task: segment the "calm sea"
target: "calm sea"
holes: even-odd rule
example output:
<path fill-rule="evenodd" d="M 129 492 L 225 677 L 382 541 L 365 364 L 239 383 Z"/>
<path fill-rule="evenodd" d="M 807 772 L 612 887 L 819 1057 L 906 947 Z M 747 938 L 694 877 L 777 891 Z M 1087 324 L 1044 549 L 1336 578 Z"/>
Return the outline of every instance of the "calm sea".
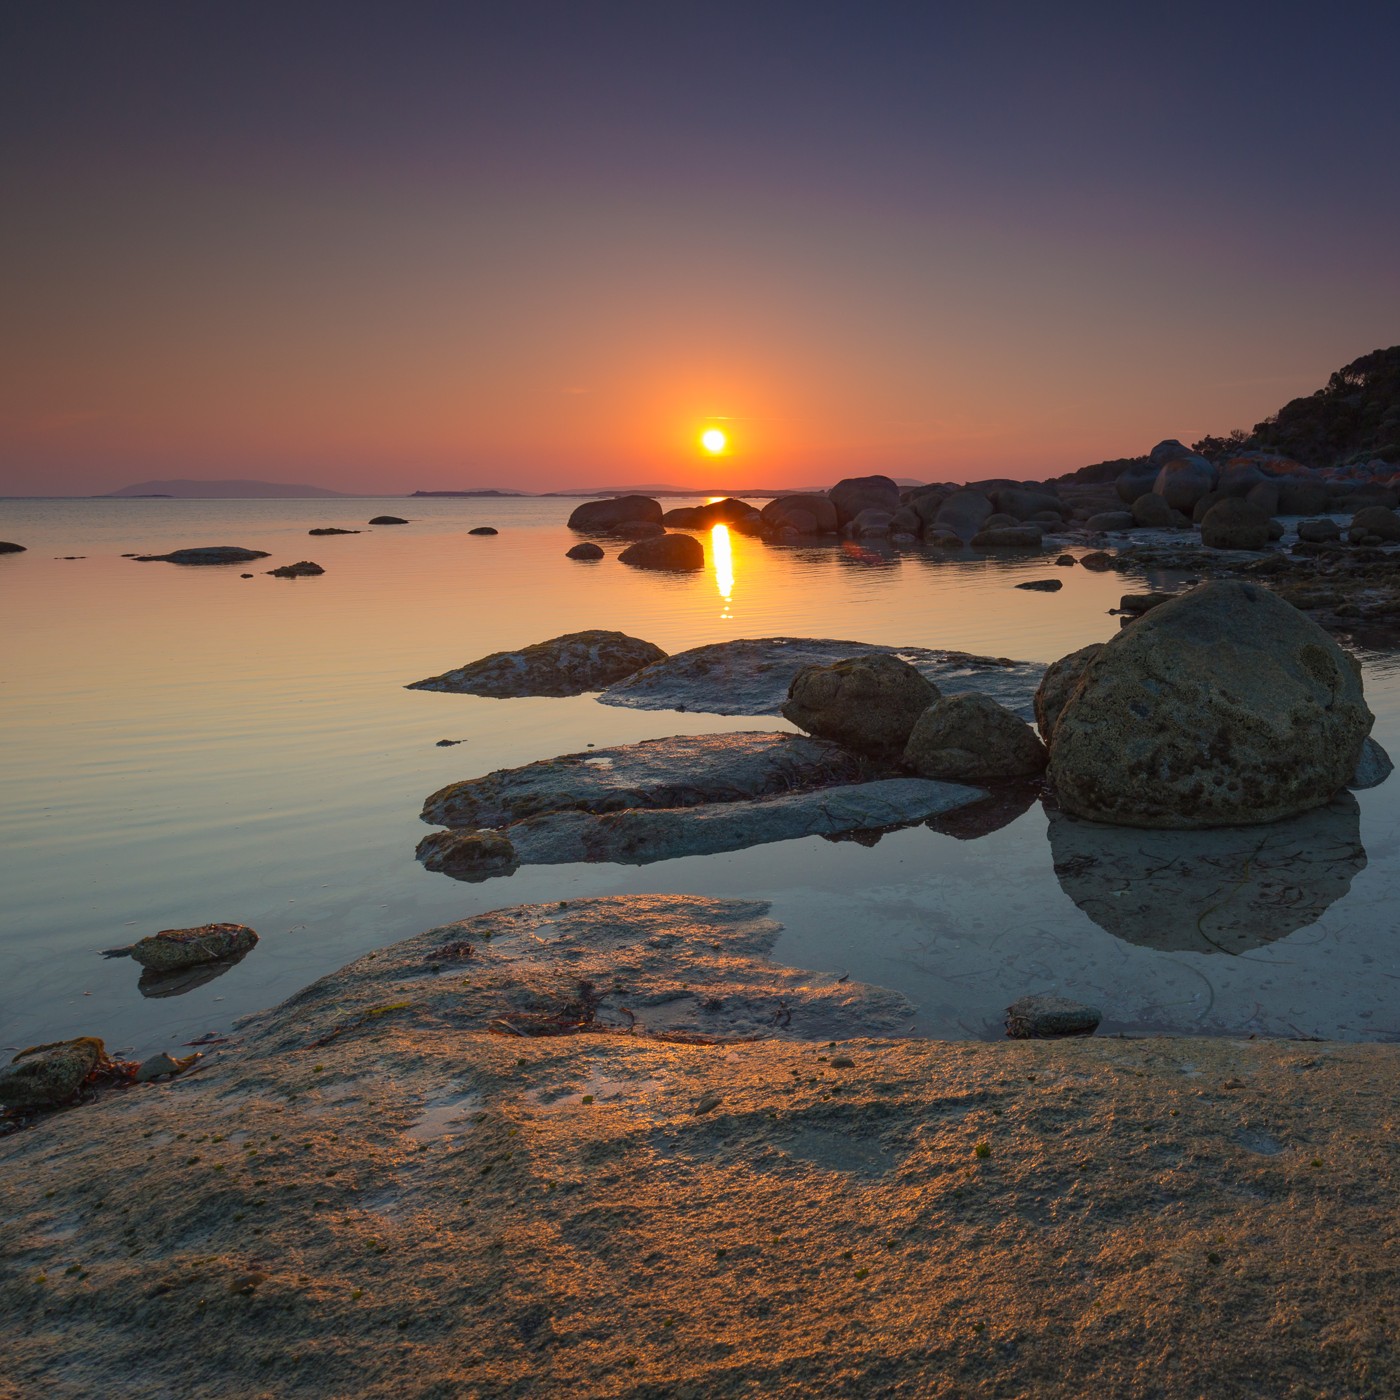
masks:
<path fill-rule="evenodd" d="M 1295 895 L 1288 866 L 1273 875 L 1275 905 L 1311 911 L 1295 931 L 1242 948 L 1157 946 L 1110 931 L 1113 909 L 1094 921 L 1075 902 L 1077 867 L 1052 851 L 1040 805 L 985 838 L 964 841 L 923 828 L 887 835 L 874 846 L 812 839 L 646 866 L 536 867 L 476 886 L 425 872 L 413 859 L 423 797 L 449 781 L 582 748 L 687 732 L 786 727 L 782 721 L 612 709 L 588 697 L 505 701 L 405 690 L 403 685 L 487 653 L 583 628 L 618 628 L 672 650 L 730 638 L 796 634 L 955 648 L 1045 662 L 1115 632 L 1122 579 L 1034 560 L 955 559 L 916 550 L 886 556 L 827 545 L 776 549 L 735 534 L 728 567 L 677 577 L 567 561 L 569 501 L 313 501 L 0 501 L 0 537 L 29 547 L 0 561 L 5 666 L 0 681 L 0 893 L 0 1047 L 98 1033 L 114 1048 L 145 1053 L 219 1030 L 372 948 L 493 907 L 594 894 L 666 890 L 767 898 L 786 929 L 777 951 L 786 962 L 900 988 L 919 1004 L 912 1031 L 951 1036 L 996 1035 L 1006 1002 L 1028 991 L 1056 989 L 1103 1006 L 1109 1028 L 1393 1039 L 1400 1035 L 1397 819 L 1400 778 L 1360 797 L 1363 859 L 1298 860 Z M 254 954 L 213 982 L 175 998 L 143 998 L 134 963 L 98 953 L 160 929 L 224 920 L 248 923 L 263 936 Z M 270 551 L 250 570 L 135 563 L 122 554 L 229 543 Z M 1400 756 L 1400 690 L 1393 656 L 1365 658 L 1377 739 Z M 262 570 L 306 558 L 326 567 L 319 579 L 272 580 Z M 1014 583 L 1053 574 L 1065 584 L 1055 595 L 1015 590 Z M 365 529 L 360 535 L 307 538 L 319 524 Z M 411 525 L 367 529 L 377 513 L 408 515 Z M 1154 874 L 1166 922 L 1174 893 Z M 495 538 L 466 534 L 481 523 L 498 527 Z"/>

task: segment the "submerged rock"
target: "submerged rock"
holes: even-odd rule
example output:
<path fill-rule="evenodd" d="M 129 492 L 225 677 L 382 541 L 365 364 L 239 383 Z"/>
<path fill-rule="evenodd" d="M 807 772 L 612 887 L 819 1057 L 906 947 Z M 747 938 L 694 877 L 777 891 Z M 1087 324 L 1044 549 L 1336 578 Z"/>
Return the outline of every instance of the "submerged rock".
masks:
<path fill-rule="evenodd" d="M 20 1051 L 6 1067 L 0 1069 L 0 1105 L 9 1110 L 28 1110 L 54 1107 L 69 1102 L 78 1094 L 87 1078 L 106 1058 L 103 1040 L 95 1037 L 81 1037 L 75 1039 L 32 1047 Z"/>
<path fill-rule="evenodd" d="M 391 515 L 380 515 L 369 520 L 367 524 L 374 525 L 403 525 L 409 523 L 406 519 Z"/>
<path fill-rule="evenodd" d="M 1063 585 L 1062 580 L 1052 578 L 1051 579 L 1033 580 L 1014 585 L 1017 589 L 1029 591 L 1054 592 L 1062 590 Z"/>
<path fill-rule="evenodd" d="M 499 698 L 529 696 L 571 696 L 606 687 L 665 657 L 667 653 L 652 643 L 616 631 L 590 630 L 564 635 L 514 651 L 494 653 L 456 669 L 410 684 L 405 688 L 479 695 Z"/>
<path fill-rule="evenodd" d="M 913 666 L 893 655 L 873 654 L 803 667 L 793 678 L 781 712 L 785 718 L 807 732 L 831 740 L 857 752 L 893 758 L 902 751 L 916 720 L 940 695 L 936 687 Z"/>
<path fill-rule="evenodd" d="M 487 526 L 479 526 L 468 530 L 468 534 L 474 536 L 494 536 L 499 534 L 498 528 Z"/>
<path fill-rule="evenodd" d="M 984 791 L 951 783 L 895 778 L 762 798 L 673 808 L 633 808 L 600 814 L 576 811 L 553 812 L 526 819 L 497 832 L 440 832 L 419 843 L 418 857 L 430 868 L 474 881 L 514 871 L 517 864 L 552 864 L 601 861 L 636 864 L 745 849 L 758 845 L 816 835 L 826 836 L 875 831 L 916 824 L 986 798 Z"/>
<path fill-rule="evenodd" d="M 703 569 L 705 564 L 704 550 L 699 540 L 688 534 L 664 533 L 656 537 L 638 540 L 618 554 L 619 562 L 640 568 L 668 571 L 694 571 Z"/>
<path fill-rule="evenodd" d="M 1100 927 L 1131 944 L 1166 952 L 1243 954 L 1310 925 L 1346 893 L 1367 862 L 1360 835 L 1360 804 L 1348 793 L 1325 806 L 1266 826 L 1219 827 L 1208 830 L 1146 830 L 1104 825 L 1077 819 L 1047 804 L 1049 842 L 1055 873 L 1066 894 Z"/>
<path fill-rule="evenodd" d="M 984 692 L 1027 718 L 1031 713 L 1031 698 L 1044 669 L 1037 664 L 920 647 L 896 647 L 828 639 L 778 637 L 749 639 L 710 644 L 677 653 L 611 686 L 599 697 L 601 703 L 639 709 L 672 709 L 726 715 L 773 715 L 781 713 L 794 677 L 806 666 L 820 666 L 855 657 L 893 656 L 910 664 L 943 693 Z"/>
<path fill-rule="evenodd" d="M 834 744 L 818 739 L 773 732 L 738 733 L 671 737 L 565 755 L 451 784 L 428 798 L 421 813 L 424 822 L 456 828 L 501 828 L 531 816 L 558 811 L 608 812 L 637 807 L 655 808 L 696 806 L 855 782 L 867 775 L 859 759 Z"/>
<path fill-rule="evenodd" d="M 191 928 L 165 930 L 139 941 L 131 947 L 130 956 L 144 967 L 155 973 L 175 972 L 185 968 L 243 957 L 257 944 L 258 936 L 252 928 L 234 923 L 213 923 Z"/>
<path fill-rule="evenodd" d="M 1006 1029 L 1008 1037 L 1015 1039 L 1042 1039 L 1092 1035 L 1102 1020 L 1100 1009 L 1054 994 L 1034 994 L 1017 999 L 1006 1011 Z"/>
<path fill-rule="evenodd" d="M 184 548 L 160 555 L 136 555 L 137 562 L 169 562 L 185 565 L 216 565 L 242 563 L 268 557 L 268 552 L 228 546 L 205 546 Z"/>
<path fill-rule="evenodd" d="M 605 552 L 600 546 L 591 542 L 581 542 L 566 551 L 566 558 L 578 560 L 598 560 L 605 557 Z"/>
<path fill-rule="evenodd" d="M 655 499 L 641 495 L 628 495 L 584 502 L 573 510 L 567 522 L 569 528 L 580 531 L 606 532 L 625 522 L 642 522 L 660 525 L 663 513 L 660 504 Z"/>
<path fill-rule="evenodd" d="M 301 561 L 294 564 L 287 565 L 268 571 L 270 576 L 282 578 L 292 578 L 323 575 L 325 571 L 323 567 L 311 561 Z"/>
<path fill-rule="evenodd" d="M 1043 771 L 1047 760 L 1044 745 L 1026 722 L 985 695 L 973 693 L 942 698 L 922 713 L 913 727 L 902 758 L 906 766 L 923 777 L 965 782 L 980 782 L 1032 777 Z"/>
<path fill-rule="evenodd" d="M 1239 581 L 1213 581 L 1155 609 L 1111 640 L 1090 662 L 1053 728 L 1049 772 L 1064 808 L 1077 816 L 1132 826 L 1188 828 L 1272 822 L 1325 803 L 1351 780 L 1372 722 L 1356 664 L 1320 626 L 1264 588 Z"/>

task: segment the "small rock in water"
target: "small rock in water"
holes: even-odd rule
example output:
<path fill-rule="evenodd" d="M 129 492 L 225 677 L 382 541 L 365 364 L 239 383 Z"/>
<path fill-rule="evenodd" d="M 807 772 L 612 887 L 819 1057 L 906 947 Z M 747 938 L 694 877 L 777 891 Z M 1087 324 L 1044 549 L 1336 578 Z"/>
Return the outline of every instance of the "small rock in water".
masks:
<path fill-rule="evenodd" d="M 148 1082 L 159 1077 L 174 1076 L 184 1071 L 203 1057 L 197 1052 L 185 1057 L 174 1058 L 166 1052 L 161 1052 L 142 1062 L 134 1074 L 134 1082 L 141 1083 Z"/>
<path fill-rule="evenodd" d="M 410 523 L 405 519 L 400 517 L 389 515 L 383 515 L 374 517 L 367 523 L 371 525 L 400 525 Z"/>
<path fill-rule="evenodd" d="M 229 546 L 205 546 L 179 549 L 163 555 L 134 555 L 138 562 L 170 562 L 183 565 L 215 565 L 250 562 L 257 559 L 268 557 L 269 552 Z"/>
<path fill-rule="evenodd" d="M 485 526 L 471 528 L 468 532 L 469 535 L 480 536 L 493 536 L 498 534 L 499 532 L 495 527 Z"/>
<path fill-rule="evenodd" d="M 319 527 L 308 530 L 309 536 L 322 536 L 343 535 L 361 533 L 357 530 L 337 527 Z"/>
<path fill-rule="evenodd" d="M 605 557 L 604 550 L 599 546 L 591 542 L 582 542 L 570 548 L 566 553 L 566 557 L 577 560 L 597 560 Z"/>
<path fill-rule="evenodd" d="M 1034 580 L 1016 584 L 1015 587 L 1022 590 L 1033 591 L 1053 592 L 1061 590 L 1063 586 L 1062 581 L 1058 579 L 1044 579 L 1042 580 Z"/>
<path fill-rule="evenodd" d="M 301 561 L 294 564 L 284 566 L 268 571 L 270 576 L 282 578 L 291 578 L 322 575 L 325 571 L 323 567 L 311 561 Z"/>
<path fill-rule="evenodd" d="M 1168 593 L 1154 592 L 1143 594 L 1131 594 L 1123 595 L 1119 604 L 1120 611 L 1137 615 L 1145 613 L 1153 608 L 1170 601 L 1177 595 Z"/>
<path fill-rule="evenodd" d="M 83 1037 L 27 1048 L 16 1055 L 9 1065 L 0 1070 L 0 1105 L 13 1110 L 35 1109 L 60 1105 L 75 1097 L 90 1073 L 106 1059 L 103 1040 L 95 1037 Z"/>
<path fill-rule="evenodd" d="M 4 541 L 0 541 L 0 554 L 4 554 L 20 552 L 26 552 L 26 547 L 12 542 Z"/>
<path fill-rule="evenodd" d="M 702 570 L 705 565 L 704 549 L 699 540 L 687 534 L 663 533 L 654 537 L 639 539 L 618 554 L 619 561 L 637 568 L 680 572 Z"/>
<path fill-rule="evenodd" d="M 567 634 L 514 651 L 493 653 L 454 670 L 411 684 L 408 688 L 475 694 L 500 698 L 515 696 L 570 696 L 604 688 L 664 658 L 667 654 L 654 644 L 615 631 L 593 630 Z"/>
<path fill-rule="evenodd" d="M 467 742 L 466 740 L 448 739 L 441 739 L 435 743 L 437 747 L 446 747 L 455 746 Z"/>
<path fill-rule="evenodd" d="M 1093 551 L 1080 557 L 1079 562 L 1081 566 L 1094 571 L 1105 571 L 1113 568 L 1113 556 L 1103 551 Z"/>
<path fill-rule="evenodd" d="M 803 667 L 793 678 L 781 714 L 809 734 L 834 741 L 856 752 L 892 756 L 902 751 L 919 716 L 941 696 L 937 688 L 910 664 L 894 656 L 876 654 Z"/>
<path fill-rule="evenodd" d="M 251 579 L 255 577 L 255 575 L 248 573 L 244 573 L 240 575 L 240 579 Z"/>
<path fill-rule="evenodd" d="M 1067 567 L 1074 566 L 1077 562 L 1074 556 L 1069 554 L 1062 554 L 1055 559 L 1056 566 Z"/>
<path fill-rule="evenodd" d="M 1023 996 L 1007 1008 L 1006 1032 L 1010 1038 L 1051 1038 L 1092 1035 L 1102 1020 L 1102 1012 L 1097 1008 L 1053 994 Z"/>
<path fill-rule="evenodd" d="M 427 869 L 446 874 L 469 883 L 476 883 L 496 876 L 513 873 L 520 863 L 516 851 L 509 838 L 494 831 L 464 831 L 448 830 L 425 837 L 418 845 L 416 855 Z"/>
<path fill-rule="evenodd" d="M 243 956 L 256 945 L 259 936 L 251 928 L 235 923 L 214 923 L 192 928 L 162 931 L 135 944 L 130 955 L 144 967 L 156 972 L 166 972 Z"/>

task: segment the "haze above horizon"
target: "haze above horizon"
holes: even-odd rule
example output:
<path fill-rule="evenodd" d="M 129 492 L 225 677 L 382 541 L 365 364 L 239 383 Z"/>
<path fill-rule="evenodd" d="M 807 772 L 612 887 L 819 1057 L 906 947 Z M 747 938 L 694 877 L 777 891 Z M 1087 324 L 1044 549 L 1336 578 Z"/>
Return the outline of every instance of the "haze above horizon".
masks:
<path fill-rule="evenodd" d="M 1400 12 L 1380 4 L 1179 6 L 1145 13 L 1093 3 L 1062 10 L 838 4 L 391 6 L 361 3 L 200 7 L 150 0 L 119 6 L 56 0 L 0 13 L 0 108 L 7 215 L 0 227 L 0 494 L 98 494 L 152 478 L 270 478 L 351 493 L 499 487 L 540 493 L 599 483 L 812 484 L 866 471 L 922 479 L 1049 476 L 1098 460 L 1252 424 L 1359 354 L 1400 340 L 1400 269 L 1393 251 L 1400 187 L 1391 174 L 1400 110 L 1388 101 Z M 700 447 L 706 429 L 726 435 L 719 459 Z"/>

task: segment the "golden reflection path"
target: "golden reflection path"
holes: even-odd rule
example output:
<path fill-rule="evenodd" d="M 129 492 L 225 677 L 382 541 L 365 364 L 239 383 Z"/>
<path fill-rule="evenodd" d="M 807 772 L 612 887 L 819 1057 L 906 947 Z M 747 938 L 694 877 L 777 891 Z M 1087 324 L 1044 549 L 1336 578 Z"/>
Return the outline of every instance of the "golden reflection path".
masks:
<path fill-rule="evenodd" d="M 730 617 L 730 603 L 734 582 L 732 544 L 728 526 L 722 523 L 713 525 L 711 532 L 711 552 L 717 589 L 724 603 L 721 618 Z"/>

